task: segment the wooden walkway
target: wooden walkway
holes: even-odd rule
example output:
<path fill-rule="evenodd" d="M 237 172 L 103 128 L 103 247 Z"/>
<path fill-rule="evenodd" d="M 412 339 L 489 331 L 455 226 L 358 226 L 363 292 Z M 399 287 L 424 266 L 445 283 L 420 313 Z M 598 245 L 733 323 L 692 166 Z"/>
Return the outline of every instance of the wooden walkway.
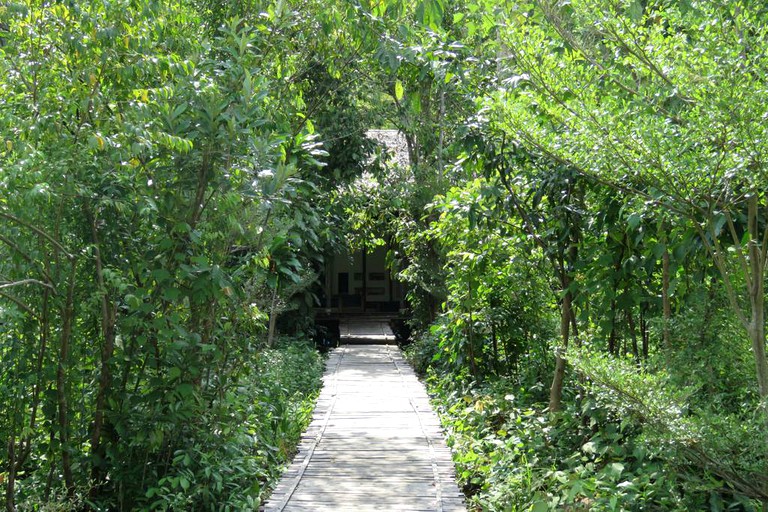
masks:
<path fill-rule="evenodd" d="M 467 511 L 456 483 L 450 452 L 444 443 L 438 419 L 430 405 L 425 390 L 401 355 L 397 347 L 390 345 L 343 345 L 330 353 L 324 378 L 324 387 L 318 400 L 312 423 L 303 437 L 296 457 L 265 506 L 266 512 L 381 511 L 433 511 L 446 512 Z"/>

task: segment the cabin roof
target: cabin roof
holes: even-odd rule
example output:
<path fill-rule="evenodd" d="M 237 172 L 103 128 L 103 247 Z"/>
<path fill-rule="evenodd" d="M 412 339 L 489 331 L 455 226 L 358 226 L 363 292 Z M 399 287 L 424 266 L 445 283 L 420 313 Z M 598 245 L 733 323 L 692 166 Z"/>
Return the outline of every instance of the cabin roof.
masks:
<path fill-rule="evenodd" d="M 406 169 L 410 165 L 410 160 L 405 136 L 399 130 L 391 129 L 371 129 L 366 132 L 367 137 L 383 145 L 391 157 L 389 162 Z"/>

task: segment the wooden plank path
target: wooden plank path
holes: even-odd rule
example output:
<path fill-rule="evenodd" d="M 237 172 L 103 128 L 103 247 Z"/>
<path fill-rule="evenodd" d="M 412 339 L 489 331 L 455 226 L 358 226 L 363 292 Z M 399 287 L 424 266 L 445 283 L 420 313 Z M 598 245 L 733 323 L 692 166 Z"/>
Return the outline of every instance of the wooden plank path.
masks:
<path fill-rule="evenodd" d="M 390 345 L 343 345 L 330 353 L 324 378 L 324 386 L 315 409 L 312 422 L 302 439 L 297 456 L 282 478 L 265 507 L 265 512 L 382 511 L 429 511 L 448 512 L 467 511 L 455 480 L 450 451 L 445 444 L 437 416 L 431 407 L 425 390 L 401 355 L 397 347 Z"/>

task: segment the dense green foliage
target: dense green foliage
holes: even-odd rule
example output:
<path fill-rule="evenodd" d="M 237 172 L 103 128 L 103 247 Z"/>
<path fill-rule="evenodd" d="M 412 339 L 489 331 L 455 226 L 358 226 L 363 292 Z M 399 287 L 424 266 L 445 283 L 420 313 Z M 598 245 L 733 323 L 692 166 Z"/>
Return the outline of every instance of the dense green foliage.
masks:
<path fill-rule="evenodd" d="M 301 336 L 311 322 L 312 286 L 326 254 L 343 244 L 387 246 L 392 273 L 408 286 L 415 341 L 407 354 L 428 378 L 450 433 L 462 482 L 474 506 L 489 510 L 754 510 L 768 506 L 768 381 L 764 287 L 768 262 L 768 137 L 765 111 L 768 14 L 762 2 L 550 0 L 511 3 L 470 0 L 207 1 L 118 0 L 113 2 L 8 2 L 0 6 L 0 370 L 0 465 L 7 511 L 57 503 L 101 509 L 253 509 L 289 451 L 317 382 L 318 358 L 299 342 L 277 343 L 281 333 Z M 368 127 L 395 127 L 403 134 L 411 164 L 391 165 L 364 133 Z"/>
<path fill-rule="evenodd" d="M 421 315 L 424 328 L 408 355 L 427 374 L 452 436 L 461 481 L 477 506 L 489 510 L 630 510 L 757 509 L 768 504 L 765 327 L 764 290 L 768 217 L 764 112 L 751 99 L 765 89 L 755 79 L 763 74 L 766 12 L 747 3 L 581 2 L 534 2 L 500 8 L 480 1 L 453 15 L 454 20 L 494 14 L 494 69 L 472 68 L 487 79 L 486 88 L 464 93 L 474 97 L 477 112 L 454 129 L 451 167 L 434 171 L 449 176 L 452 187 L 432 187 L 433 199 L 414 221 L 424 226 L 397 249 L 404 250 L 416 243 L 429 245 L 430 258 L 409 252 L 404 276 L 440 275 L 440 285 L 422 289 L 439 292 L 432 317 Z M 444 28 L 468 45 L 474 41 L 468 23 L 466 33 Z"/>
<path fill-rule="evenodd" d="M 273 78 L 281 60 L 264 60 L 262 49 L 272 46 L 267 29 L 224 18 L 201 39 L 201 19 L 193 3 L 123 1 L 2 5 L 3 37 L 0 88 L 3 104 L 0 124 L 3 140 L 0 209 L 0 289 L 2 460 L 6 510 L 30 509 L 51 500 L 100 509 L 253 509 L 298 438 L 319 373 L 317 356 L 300 342 L 270 352 L 275 336 L 268 327 L 291 299 L 304 303 L 311 267 L 334 236 L 321 220 L 327 213 L 311 200 L 316 188 L 307 178 L 320 167 L 321 148 L 314 142 L 311 126 L 290 115 L 292 105 Z M 276 13 L 263 22 L 277 32 L 284 22 Z"/>

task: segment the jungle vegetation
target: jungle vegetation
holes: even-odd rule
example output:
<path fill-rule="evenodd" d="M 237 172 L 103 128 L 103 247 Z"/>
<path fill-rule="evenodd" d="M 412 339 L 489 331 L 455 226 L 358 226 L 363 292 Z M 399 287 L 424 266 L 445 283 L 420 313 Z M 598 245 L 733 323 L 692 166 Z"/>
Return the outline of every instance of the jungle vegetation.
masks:
<path fill-rule="evenodd" d="M 17 0 L 0 4 L 0 492 L 6 510 L 257 510 L 287 460 L 310 413 L 323 363 L 311 344 L 313 287 L 326 254 L 365 243 L 386 246 L 393 276 L 407 284 L 413 342 L 406 350 L 411 363 L 424 374 L 450 436 L 461 484 L 475 510 L 768 510 L 768 366 L 765 325 L 765 283 L 768 260 L 768 10 L 763 2 L 675 0 L 466 1 L 436 0 Z M 405 136 L 410 165 L 396 166 L 365 133 L 371 128 L 397 129 Z"/>

